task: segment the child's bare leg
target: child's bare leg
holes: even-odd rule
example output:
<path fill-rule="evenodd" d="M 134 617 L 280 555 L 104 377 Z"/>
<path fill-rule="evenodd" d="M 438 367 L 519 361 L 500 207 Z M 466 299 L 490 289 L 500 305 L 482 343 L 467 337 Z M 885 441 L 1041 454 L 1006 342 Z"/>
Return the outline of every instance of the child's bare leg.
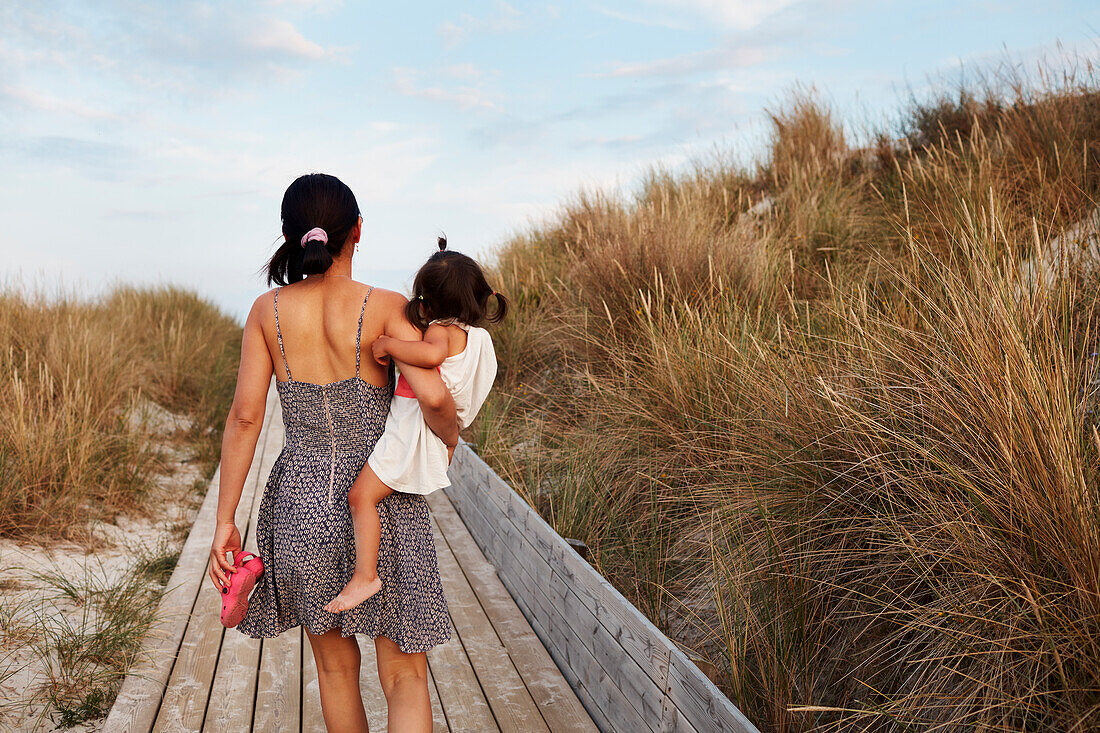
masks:
<path fill-rule="evenodd" d="M 334 599 L 324 606 L 324 610 L 335 613 L 354 608 L 381 589 L 381 582 L 377 574 L 377 567 L 381 528 L 377 504 L 394 491 L 385 485 L 367 464 L 359 478 L 349 490 L 348 499 L 353 522 L 356 551 L 356 565 L 352 576 L 344 588 Z"/>

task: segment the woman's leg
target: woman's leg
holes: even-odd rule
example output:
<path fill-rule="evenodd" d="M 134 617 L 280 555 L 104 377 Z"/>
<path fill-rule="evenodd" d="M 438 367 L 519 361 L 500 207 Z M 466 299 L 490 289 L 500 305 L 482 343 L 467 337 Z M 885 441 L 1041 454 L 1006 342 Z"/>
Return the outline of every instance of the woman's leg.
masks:
<path fill-rule="evenodd" d="M 381 530 L 377 504 L 394 491 L 385 485 L 367 464 L 348 492 L 348 500 L 353 523 L 356 551 L 356 564 L 352 577 L 338 595 L 324 606 L 324 610 L 335 613 L 353 608 L 381 589 L 381 582 L 377 574 L 377 567 Z"/>
<path fill-rule="evenodd" d="M 388 716 L 387 729 L 388 733 L 431 733 L 433 720 L 427 681 L 427 662 L 425 653 L 408 654 L 401 652 L 396 643 L 382 635 L 375 639 L 379 678 L 387 703 Z"/>
<path fill-rule="evenodd" d="M 333 629 L 321 635 L 315 635 L 307 630 L 306 634 L 312 647 L 317 669 L 322 711 L 328 733 L 369 733 L 368 724 L 360 692 L 359 677 L 361 658 L 360 650 L 355 637 L 342 637 L 339 629 Z"/>

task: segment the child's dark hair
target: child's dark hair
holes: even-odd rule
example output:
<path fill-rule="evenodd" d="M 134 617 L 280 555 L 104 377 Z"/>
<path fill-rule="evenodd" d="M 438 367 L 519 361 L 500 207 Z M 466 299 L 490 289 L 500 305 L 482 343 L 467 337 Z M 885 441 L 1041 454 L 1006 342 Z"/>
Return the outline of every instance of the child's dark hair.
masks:
<path fill-rule="evenodd" d="M 480 326 L 488 322 L 498 323 L 506 316 L 507 300 L 490 287 L 481 268 L 475 260 L 463 254 L 446 249 L 447 239 L 441 236 L 438 240 L 439 251 L 433 254 L 417 273 L 414 280 L 412 298 L 406 306 L 406 315 L 409 321 L 422 331 L 426 331 L 431 321 L 453 319 L 472 326 Z M 495 310 L 489 314 L 488 300 L 495 295 L 497 301 Z"/>
<path fill-rule="evenodd" d="M 284 285 L 302 280 L 305 275 L 325 272 L 330 267 L 335 256 L 339 256 L 358 221 L 360 213 L 356 199 L 350 188 L 336 177 L 320 173 L 302 175 L 291 183 L 284 194 L 281 206 L 282 230 L 285 240 L 267 263 L 267 284 Z M 307 241 L 304 247 L 301 241 L 304 235 L 314 228 L 322 228 L 327 236 L 327 244 L 315 238 Z"/>

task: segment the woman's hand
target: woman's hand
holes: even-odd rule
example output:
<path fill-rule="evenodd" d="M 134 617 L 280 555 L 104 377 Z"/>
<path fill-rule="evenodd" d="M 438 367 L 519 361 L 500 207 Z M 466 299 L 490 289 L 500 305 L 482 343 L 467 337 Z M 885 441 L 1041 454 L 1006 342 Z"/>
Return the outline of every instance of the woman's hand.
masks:
<path fill-rule="evenodd" d="M 387 349 L 387 344 L 392 338 L 384 334 L 381 335 L 372 342 L 371 347 L 375 361 L 384 366 L 388 365 L 389 361 L 389 355 Z"/>
<path fill-rule="evenodd" d="M 227 575 L 236 572 L 236 567 L 225 558 L 227 553 L 232 552 L 236 560 L 236 554 L 242 551 L 242 545 L 240 532 L 233 522 L 218 522 L 212 544 L 209 576 L 219 592 L 230 584 Z"/>

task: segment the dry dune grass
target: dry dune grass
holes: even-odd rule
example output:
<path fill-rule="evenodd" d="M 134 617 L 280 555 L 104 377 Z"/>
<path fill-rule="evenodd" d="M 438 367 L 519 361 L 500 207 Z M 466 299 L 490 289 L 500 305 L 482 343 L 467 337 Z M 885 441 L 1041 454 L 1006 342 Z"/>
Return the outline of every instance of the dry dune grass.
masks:
<path fill-rule="evenodd" d="M 631 202 L 587 193 L 564 206 L 559 220 L 511 242 L 498 258 L 498 280 L 518 308 L 495 333 L 503 380 L 478 426 L 488 459 L 564 534 L 586 540 L 600 569 L 658 624 L 718 663 L 720 682 L 751 718 L 769 730 L 1094 729 L 1100 726 L 1100 512 L 1096 415 L 1096 281 L 1077 255 L 1088 247 L 1084 231 L 1051 258 L 1036 250 L 1092 214 L 1100 187 L 1100 90 L 1088 65 L 1069 75 L 1047 74 L 911 104 L 899 142 L 884 135 L 872 147 L 851 150 L 833 114 L 812 92 L 800 91 L 774 115 L 769 157 L 752 170 L 705 164 L 680 177 L 656 172 Z M 1034 273 L 1026 263 L 1037 257 L 1058 266 Z"/>
<path fill-rule="evenodd" d="M 0 446 L 0 537 L 79 536 L 89 518 L 109 517 L 115 511 L 140 508 L 140 500 L 159 468 L 158 452 L 138 420 L 131 419 L 136 405 L 147 398 L 178 414 L 190 416 L 195 427 L 188 437 L 210 472 L 214 467 L 220 428 L 230 399 L 240 342 L 240 327 L 209 303 L 187 291 L 172 287 L 137 288 L 119 285 L 102 298 L 88 302 L 68 293 L 12 286 L 0 293 Z"/>

